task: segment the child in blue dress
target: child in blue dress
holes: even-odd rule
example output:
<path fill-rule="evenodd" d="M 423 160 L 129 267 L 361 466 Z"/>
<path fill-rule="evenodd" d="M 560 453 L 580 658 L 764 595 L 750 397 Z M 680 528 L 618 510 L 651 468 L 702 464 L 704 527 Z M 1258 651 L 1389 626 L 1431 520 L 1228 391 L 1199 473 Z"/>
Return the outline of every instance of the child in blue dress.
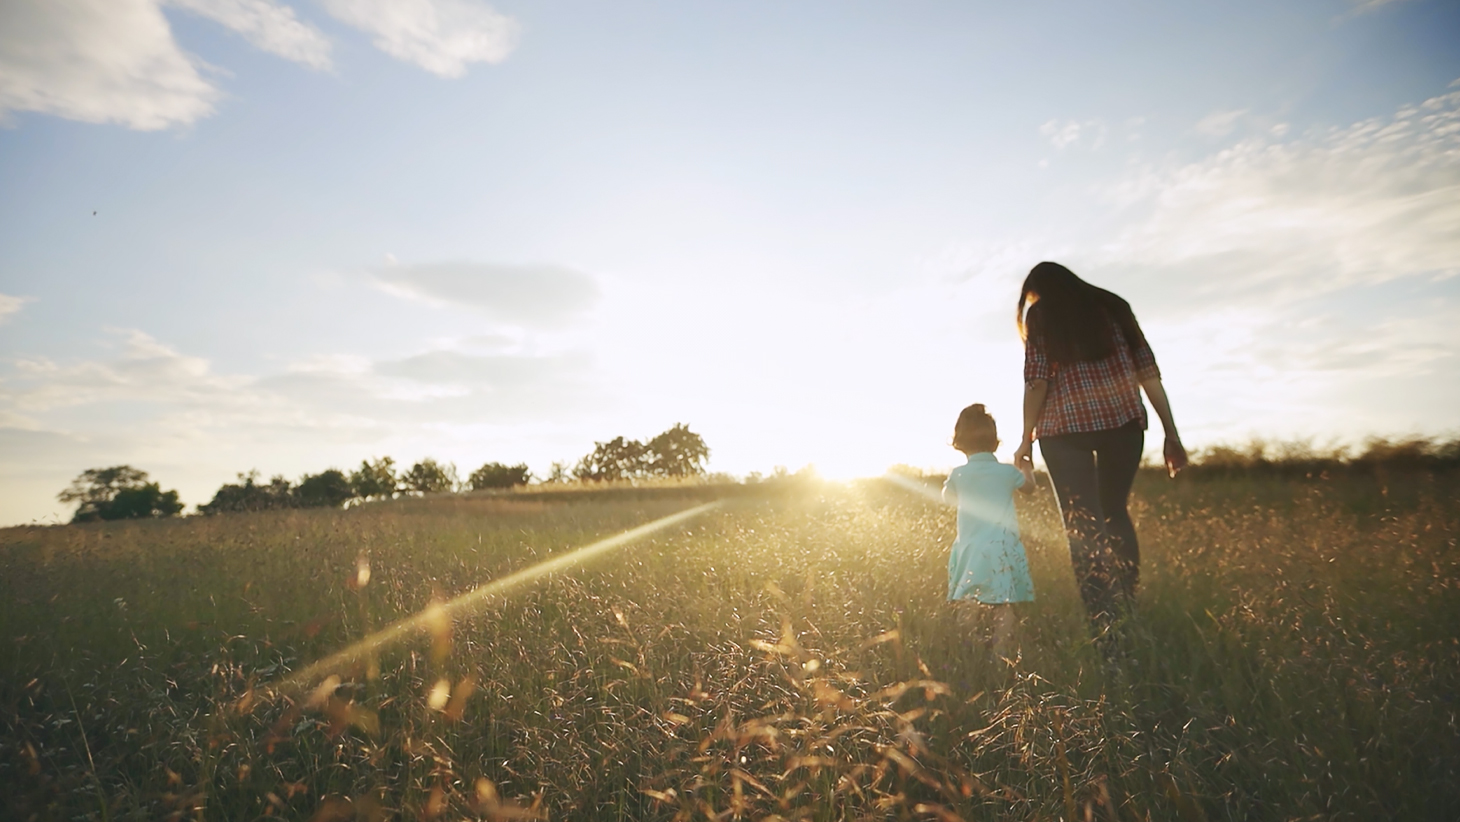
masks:
<path fill-rule="evenodd" d="M 967 463 L 953 469 L 943 488 L 944 500 L 957 506 L 957 536 L 949 556 L 949 601 L 979 603 L 992 610 L 994 628 L 988 645 L 997 654 L 1002 655 L 1016 620 L 1011 603 L 1033 601 L 1034 591 L 1025 551 L 1021 540 L 1013 500 L 1014 490 L 1030 493 L 1035 488 L 1030 464 L 1017 467 L 998 462 L 993 453 L 999 443 L 995 422 L 982 404 L 974 404 L 962 410 L 955 426 L 952 446 L 967 456 Z"/>

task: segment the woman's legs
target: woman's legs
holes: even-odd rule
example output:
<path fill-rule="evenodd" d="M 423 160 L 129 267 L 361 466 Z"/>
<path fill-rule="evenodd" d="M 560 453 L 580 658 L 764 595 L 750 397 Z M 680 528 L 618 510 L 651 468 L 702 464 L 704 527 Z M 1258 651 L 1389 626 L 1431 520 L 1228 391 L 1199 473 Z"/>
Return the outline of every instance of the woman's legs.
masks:
<path fill-rule="evenodd" d="M 1087 614 L 1101 630 L 1115 614 L 1119 593 L 1120 578 L 1111 554 L 1105 531 L 1095 447 L 1090 434 L 1072 434 L 1040 438 L 1040 448 L 1049 472 L 1066 529 L 1075 577 Z"/>
<path fill-rule="evenodd" d="M 1134 594 L 1139 575 L 1139 544 L 1127 509 L 1128 497 L 1141 457 L 1144 434 L 1137 420 L 1116 429 L 1041 438 L 1040 449 L 1047 465 L 1067 531 L 1075 574 L 1088 615 L 1101 629 Z"/>
<path fill-rule="evenodd" d="M 1140 463 L 1144 440 L 1144 432 L 1137 421 L 1113 430 L 1098 433 L 1095 445 L 1096 467 L 1101 510 L 1104 515 L 1105 532 L 1116 566 L 1123 594 L 1134 600 L 1139 580 L 1139 546 L 1135 530 L 1128 511 L 1128 497 Z"/>

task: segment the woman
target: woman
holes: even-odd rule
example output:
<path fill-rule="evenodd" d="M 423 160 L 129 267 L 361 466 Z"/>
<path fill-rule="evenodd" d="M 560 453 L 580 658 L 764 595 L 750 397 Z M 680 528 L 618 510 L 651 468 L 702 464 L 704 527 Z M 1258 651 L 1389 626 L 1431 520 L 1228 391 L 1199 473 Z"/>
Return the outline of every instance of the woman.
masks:
<path fill-rule="evenodd" d="M 1142 454 L 1147 417 L 1139 392 L 1143 387 L 1165 430 L 1164 456 L 1172 477 L 1188 463 L 1153 354 L 1128 303 L 1113 293 L 1091 285 L 1060 264 L 1042 261 L 1031 270 L 1023 285 L 1017 308 L 1017 323 L 1025 344 L 1023 439 L 1015 453 L 1016 468 L 1030 463 L 1034 438 L 1038 438 L 1065 523 L 1076 578 L 1086 610 L 1100 635 L 1135 593 L 1139 574 L 1139 548 L 1126 504 Z"/>

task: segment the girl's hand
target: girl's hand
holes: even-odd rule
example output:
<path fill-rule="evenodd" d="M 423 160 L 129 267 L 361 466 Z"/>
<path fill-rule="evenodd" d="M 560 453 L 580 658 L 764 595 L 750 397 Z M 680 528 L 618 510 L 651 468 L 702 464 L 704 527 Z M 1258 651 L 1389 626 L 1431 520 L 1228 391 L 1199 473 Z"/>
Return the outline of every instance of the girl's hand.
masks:
<path fill-rule="evenodd" d="M 1178 437 L 1167 437 L 1164 444 L 1164 457 L 1169 476 L 1173 478 L 1188 465 L 1188 457 L 1185 449 Z"/>

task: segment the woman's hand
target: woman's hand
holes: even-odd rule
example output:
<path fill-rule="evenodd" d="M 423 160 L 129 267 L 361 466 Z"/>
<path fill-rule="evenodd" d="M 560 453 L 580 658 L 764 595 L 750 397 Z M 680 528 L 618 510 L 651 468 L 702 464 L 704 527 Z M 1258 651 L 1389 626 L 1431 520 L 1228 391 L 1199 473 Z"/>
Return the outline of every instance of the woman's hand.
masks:
<path fill-rule="evenodd" d="M 1166 437 L 1164 445 L 1164 457 L 1169 476 L 1173 478 L 1188 465 L 1188 457 L 1185 449 L 1178 437 Z"/>
<path fill-rule="evenodd" d="M 1014 466 L 1022 471 L 1028 468 L 1032 471 L 1032 451 L 1033 445 L 1032 441 L 1028 439 L 1024 439 L 1016 450 L 1013 455 Z"/>

